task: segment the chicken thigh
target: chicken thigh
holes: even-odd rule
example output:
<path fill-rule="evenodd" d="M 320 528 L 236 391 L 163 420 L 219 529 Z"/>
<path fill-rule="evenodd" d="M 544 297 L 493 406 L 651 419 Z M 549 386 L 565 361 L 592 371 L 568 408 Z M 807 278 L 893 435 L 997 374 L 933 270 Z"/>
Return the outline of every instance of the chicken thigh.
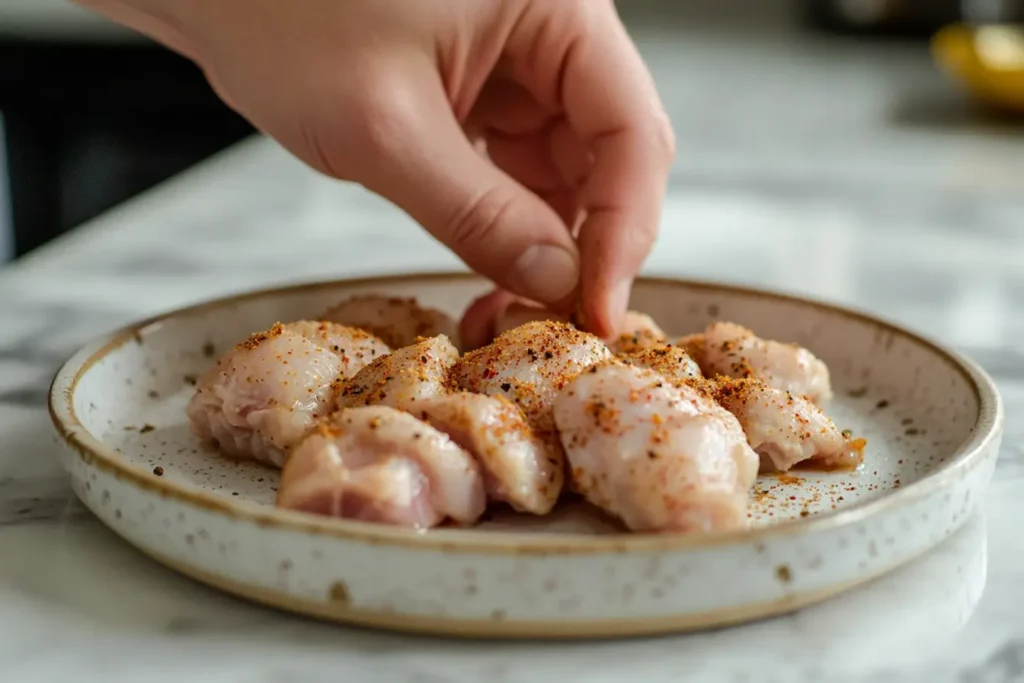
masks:
<path fill-rule="evenodd" d="M 375 359 L 388 355 L 391 351 L 390 347 L 377 337 L 359 328 L 345 326 L 337 323 L 322 321 L 298 321 L 285 325 L 285 329 L 297 332 L 311 341 L 333 352 L 341 361 L 341 375 L 346 378 L 351 377 Z"/>
<path fill-rule="evenodd" d="M 340 411 L 320 423 L 314 431 L 296 446 L 283 470 L 277 500 L 278 507 L 325 515 L 418 528 L 430 528 L 449 518 L 461 524 L 471 524 L 478 520 L 485 507 L 484 485 L 478 465 L 471 455 L 444 434 L 407 413 L 384 406 L 367 406 Z"/>
<path fill-rule="evenodd" d="M 667 342 L 667 335 L 649 315 L 633 311 L 627 311 L 620 334 L 614 338 L 606 341 L 611 351 L 616 354 L 625 354 L 662 346 Z"/>
<path fill-rule="evenodd" d="M 570 323 L 568 316 L 555 313 L 535 304 L 516 301 L 508 305 L 497 317 L 494 323 L 494 334 L 496 338 L 506 332 L 531 322 L 551 321 L 561 323 Z"/>
<path fill-rule="evenodd" d="M 701 370 L 702 374 L 709 370 L 705 360 L 704 347 L 704 336 L 702 332 L 685 336 L 676 340 L 673 345 L 684 350 L 690 358 L 696 362 Z"/>
<path fill-rule="evenodd" d="M 618 359 L 627 364 L 650 369 L 660 374 L 670 381 L 675 384 L 682 384 L 691 379 L 699 379 L 703 376 L 697 363 L 682 349 L 675 346 L 664 344 L 618 354 Z"/>
<path fill-rule="evenodd" d="M 344 383 L 337 401 L 340 407 L 347 408 L 365 405 L 384 405 L 415 413 L 425 400 L 447 393 L 448 372 L 458 358 L 458 352 L 446 336 L 440 335 L 397 349 L 389 355 L 377 359 Z"/>
<path fill-rule="evenodd" d="M 813 461 L 828 469 L 855 469 L 863 459 L 863 439 L 852 440 L 840 431 L 829 417 L 810 401 L 786 391 L 774 388 L 759 380 L 747 379 L 736 380 L 721 378 L 710 388 L 716 400 L 737 418 L 750 444 L 761 457 L 761 471 L 785 471 L 804 461 Z"/>
<path fill-rule="evenodd" d="M 621 325 L 619 334 L 604 341 L 611 351 L 616 354 L 630 352 L 664 344 L 668 337 L 651 316 L 635 311 L 627 311 Z M 500 335 L 505 332 L 530 322 L 549 321 L 563 323 L 571 322 L 569 317 L 551 312 L 534 304 L 513 302 L 498 317 L 495 323 L 495 334 Z"/>
<path fill-rule="evenodd" d="M 505 332 L 488 345 L 464 355 L 452 369 L 452 382 L 465 391 L 507 398 L 518 405 L 539 437 L 548 442 L 557 443 L 551 407 L 557 392 L 585 368 L 611 356 L 606 346 L 596 337 L 578 330 L 569 324 L 551 321 L 534 321 Z"/>
<path fill-rule="evenodd" d="M 689 387 L 673 385 L 653 371 L 613 361 L 593 365 L 560 390 L 554 404 L 554 418 L 570 464 L 575 488 L 593 504 L 620 518 L 631 530 L 697 532 L 739 529 L 747 526 L 748 492 L 757 474 L 758 456 L 750 447 L 734 417 L 700 392 Z"/>
<path fill-rule="evenodd" d="M 551 447 L 535 435 L 517 406 L 503 397 L 463 392 L 458 392 L 430 400 L 419 408 L 419 414 L 425 421 L 445 433 L 474 456 L 481 466 L 488 495 L 491 499 L 506 502 L 517 511 L 543 515 L 552 509 L 561 491 L 564 478 L 564 458 L 560 449 Z"/>
<path fill-rule="evenodd" d="M 708 378 L 720 375 L 735 378 L 753 378 L 762 380 L 773 387 L 803 397 L 821 406 L 832 398 L 829 372 L 827 366 L 806 349 L 798 346 L 759 338 L 752 331 L 734 323 L 717 322 L 708 326 L 701 338 L 691 336 L 677 342 L 683 347 L 700 346 L 695 358 Z"/>
<path fill-rule="evenodd" d="M 371 295 L 353 296 L 328 309 L 322 316 L 324 320 L 362 329 L 374 334 L 392 348 L 398 348 L 415 344 L 420 337 L 447 336 L 454 346 L 459 347 L 458 326 L 456 321 L 441 311 L 420 306 L 415 300 Z"/>
<path fill-rule="evenodd" d="M 338 355 L 281 324 L 277 324 L 267 331 L 255 334 L 224 355 L 198 382 L 198 387 L 186 410 L 193 432 L 202 440 L 215 443 L 225 455 L 238 458 L 248 458 L 281 467 L 289 449 L 309 431 L 316 419 L 333 409 L 343 364 Z"/>

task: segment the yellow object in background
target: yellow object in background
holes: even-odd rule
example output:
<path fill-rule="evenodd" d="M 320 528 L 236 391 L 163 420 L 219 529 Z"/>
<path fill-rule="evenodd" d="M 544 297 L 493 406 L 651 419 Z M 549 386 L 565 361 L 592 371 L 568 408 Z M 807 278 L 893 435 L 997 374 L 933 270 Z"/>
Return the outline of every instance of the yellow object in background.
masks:
<path fill-rule="evenodd" d="M 973 27 L 959 24 L 944 28 L 933 37 L 931 44 L 932 54 L 941 67 L 959 81 L 979 100 L 993 107 L 1024 114 L 1024 27 L 997 25 Z"/>

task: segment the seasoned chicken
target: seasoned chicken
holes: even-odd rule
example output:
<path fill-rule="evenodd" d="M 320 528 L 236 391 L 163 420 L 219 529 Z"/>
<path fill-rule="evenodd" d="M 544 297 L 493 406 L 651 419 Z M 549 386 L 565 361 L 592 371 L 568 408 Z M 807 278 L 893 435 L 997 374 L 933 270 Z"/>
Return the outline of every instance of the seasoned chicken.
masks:
<path fill-rule="evenodd" d="M 623 320 L 620 333 L 614 337 L 604 341 L 612 352 L 617 354 L 630 352 L 664 344 L 667 340 L 667 335 L 650 316 L 634 311 L 627 311 Z M 536 305 L 513 301 L 498 317 L 495 323 L 495 334 L 499 335 L 529 322 L 547 321 L 560 322 L 571 322 L 567 316 L 556 314 Z"/>
<path fill-rule="evenodd" d="M 224 454 L 238 458 L 249 458 L 269 464 L 281 466 L 289 449 L 309 431 L 315 420 L 333 409 L 343 364 L 335 353 L 281 324 L 277 324 L 267 331 L 255 334 L 224 355 L 198 382 L 198 387 L 187 408 L 187 414 L 193 431 L 199 438 L 216 444 Z"/>
<path fill-rule="evenodd" d="M 370 295 L 353 296 L 329 309 L 323 314 L 322 319 L 344 325 L 363 329 L 377 336 L 393 349 L 413 345 L 420 337 L 435 337 L 441 335 L 447 336 L 454 346 L 459 347 L 458 326 L 456 321 L 441 311 L 420 306 L 414 299 L 393 298 Z"/>
<path fill-rule="evenodd" d="M 862 461 L 864 440 L 852 440 L 838 429 L 831 419 L 816 406 L 802 397 L 774 388 L 759 380 L 748 379 L 736 380 L 721 378 L 710 385 L 715 399 L 738 419 L 749 443 L 760 456 L 762 471 L 786 471 L 798 463 L 811 460 L 829 469 L 855 469 Z"/>
<path fill-rule="evenodd" d="M 614 361 L 592 366 L 562 388 L 554 404 L 554 416 L 570 465 L 575 488 L 592 503 L 618 517 L 632 530 L 697 532 L 739 529 L 747 525 L 748 493 L 758 470 L 758 456 L 749 446 L 735 418 L 702 393 L 686 385 L 674 386 L 656 372 Z"/>
<path fill-rule="evenodd" d="M 620 334 L 616 337 L 606 342 L 614 354 L 624 354 L 662 346 L 666 343 L 668 337 L 665 333 L 649 315 L 633 311 L 627 311 Z"/>
<path fill-rule="evenodd" d="M 701 369 L 703 373 L 707 371 L 708 367 L 705 360 L 704 347 L 705 342 L 703 333 L 698 333 L 685 336 L 676 340 L 673 345 L 684 350 L 690 358 L 696 362 Z"/>
<path fill-rule="evenodd" d="M 366 405 L 385 405 L 414 413 L 424 400 L 447 393 L 447 380 L 449 370 L 458 359 L 458 352 L 446 336 L 442 335 L 426 339 L 396 350 L 389 355 L 379 358 L 361 370 L 353 377 L 344 383 L 338 401 L 340 407 L 345 408 Z"/>
<path fill-rule="evenodd" d="M 552 412 L 552 406 L 556 393 L 580 372 L 589 366 L 611 356 L 606 346 L 595 336 L 579 331 L 569 324 L 550 321 L 538 321 L 527 323 L 502 334 L 491 344 L 466 354 L 452 368 L 452 382 L 465 391 L 507 398 L 518 405 L 537 434 L 547 442 L 556 442 Z"/>
<path fill-rule="evenodd" d="M 626 364 L 647 368 L 660 374 L 675 384 L 685 383 L 689 379 L 698 379 L 703 377 L 698 364 L 682 349 L 676 346 L 663 344 L 620 354 L 616 357 Z"/>
<path fill-rule="evenodd" d="M 341 375 L 346 378 L 354 376 L 357 372 L 374 360 L 389 354 L 392 350 L 382 340 L 359 328 L 345 326 L 337 323 L 322 321 L 298 321 L 285 325 L 286 329 L 297 332 L 313 342 L 328 349 L 337 355 L 341 361 Z"/>
<path fill-rule="evenodd" d="M 484 485 L 478 465 L 471 455 L 444 434 L 407 413 L 384 406 L 367 406 L 340 411 L 325 420 L 295 448 L 283 470 L 277 500 L 278 506 L 318 514 L 418 528 L 430 528 L 449 518 L 461 524 L 473 524 L 485 509 Z"/>
<path fill-rule="evenodd" d="M 694 356 L 707 378 L 719 375 L 735 378 L 753 378 L 763 380 L 771 386 L 806 398 L 815 404 L 822 405 L 832 398 L 828 367 L 809 351 L 799 346 L 758 338 L 752 331 L 734 323 L 717 322 L 708 326 L 703 335 L 703 345 Z M 685 350 L 700 345 L 698 339 L 692 336 L 678 342 Z"/>
<path fill-rule="evenodd" d="M 503 397 L 463 392 L 458 392 L 430 400 L 420 407 L 419 414 L 425 421 L 445 433 L 475 457 L 482 467 L 485 486 L 490 499 L 506 502 L 517 511 L 543 515 L 552 509 L 562 488 L 564 477 L 564 458 L 560 449 L 551 447 L 535 435 L 517 406 Z"/>
<path fill-rule="evenodd" d="M 516 301 L 507 306 L 498 316 L 494 324 L 494 333 L 496 337 L 508 331 L 531 322 L 550 321 L 564 323 L 570 322 L 568 316 L 561 315 L 550 311 L 535 304 Z"/>

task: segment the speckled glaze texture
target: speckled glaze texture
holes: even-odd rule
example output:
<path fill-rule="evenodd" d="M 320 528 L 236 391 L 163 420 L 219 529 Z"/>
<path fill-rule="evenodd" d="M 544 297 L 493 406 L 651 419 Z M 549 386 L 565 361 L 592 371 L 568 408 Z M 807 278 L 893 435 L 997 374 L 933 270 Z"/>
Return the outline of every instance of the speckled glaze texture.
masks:
<path fill-rule="evenodd" d="M 863 469 L 850 473 L 811 473 L 760 477 L 752 496 L 752 532 L 711 536 L 629 535 L 586 507 L 565 506 L 546 519 L 499 514 L 473 529 L 442 529 L 423 533 L 283 512 L 272 507 L 278 473 L 258 465 L 222 459 L 199 444 L 189 432 L 184 410 L 196 377 L 237 340 L 272 323 L 309 317 L 345 295 L 371 292 L 410 297 L 456 314 L 484 287 L 478 279 L 461 276 L 410 277 L 296 287 L 216 302 L 158 319 L 86 349 L 70 360 L 54 382 L 51 408 L 66 448 L 62 457 L 76 494 L 103 522 L 134 545 L 172 567 L 218 587 L 266 603 L 327 618 L 407 629 L 474 635 L 547 636 L 621 635 L 703 627 L 789 611 L 887 572 L 943 540 L 965 522 L 990 479 L 1001 434 L 1002 412 L 992 383 L 975 366 L 891 325 L 832 307 L 751 290 L 669 280 L 641 280 L 635 290 L 633 308 L 648 312 L 673 335 L 696 331 L 715 318 L 746 324 L 765 337 L 804 344 L 829 364 L 837 396 L 829 410 L 840 426 L 868 439 Z"/>

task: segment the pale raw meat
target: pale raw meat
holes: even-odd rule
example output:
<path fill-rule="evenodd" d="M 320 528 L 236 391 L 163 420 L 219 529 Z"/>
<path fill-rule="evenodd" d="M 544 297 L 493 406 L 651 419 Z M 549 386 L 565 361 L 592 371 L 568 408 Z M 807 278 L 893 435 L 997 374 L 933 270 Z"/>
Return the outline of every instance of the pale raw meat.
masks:
<path fill-rule="evenodd" d="M 297 332 L 313 342 L 326 348 L 338 356 L 341 361 L 341 375 L 346 378 L 351 377 L 364 367 L 378 358 L 388 355 L 391 351 L 390 347 L 377 337 L 361 329 L 325 321 L 298 321 L 285 325 L 286 329 Z"/>
<path fill-rule="evenodd" d="M 575 488 L 593 504 L 618 517 L 633 531 L 709 532 L 742 529 L 748 525 L 748 493 L 758 470 L 758 456 L 750 447 L 734 417 L 698 391 L 684 386 L 675 386 L 653 371 L 612 361 L 590 367 L 560 391 L 554 405 L 555 420 L 568 458 Z"/>
<path fill-rule="evenodd" d="M 343 301 L 327 310 L 322 319 L 365 330 L 377 336 L 393 349 L 413 345 L 419 338 L 446 336 L 455 346 L 459 348 L 458 324 L 453 318 L 438 310 L 420 306 L 414 299 L 367 295 L 359 295 Z"/>
<path fill-rule="evenodd" d="M 407 413 L 384 406 L 367 406 L 340 411 L 325 420 L 295 448 L 283 470 L 277 501 L 280 507 L 318 514 L 417 528 L 432 528 L 448 518 L 462 524 L 473 524 L 485 510 L 485 494 L 480 469 L 473 457 L 445 434 Z"/>
<path fill-rule="evenodd" d="M 495 337 L 515 328 L 530 322 L 549 321 L 565 323 L 570 322 L 568 316 L 560 315 L 534 304 L 519 302 L 512 302 L 497 318 L 494 325 Z"/>
<path fill-rule="evenodd" d="M 806 349 L 796 345 L 761 339 L 750 330 L 734 323 L 717 322 L 708 326 L 701 338 L 693 336 L 679 340 L 677 344 L 688 350 L 695 345 L 701 347 L 693 356 L 709 379 L 719 375 L 735 378 L 750 378 L 759 379 L 774 387 L 806 398 L 815 404 L 822 405 L 832 398 L 829 370 L 826 365 Z"/>
<path fill-rule="evenodd" d="M 698 365 L 703 374 L 709 370 L 706 364 L 704 351 L 705 343 L 703 332 L 685 336 L 676 340 L 673 345 L 684 350 Z"/>
<path fill-rule="evenodd" d="M 831 419 L 815 405 L 802 397 L 770 386 L 763 382 L 751 379 L 737 380 L 724 379 L 714 383 L 712 390 L 717 401 L 736 416 L 750 444 L 761 456 L 761 471 L 785 471 L 802 462 L 811 461 L 825 468 L 836 469 L 854 469 L 862 462 L 863 443 L 861 439 L 852 440 L 838 429 Z"/>
<path fill-rule="evenodd" d="M 423 340 L 410 346 L 397 349 L 389 355 L 378 359 L 361 370 L 344 384 L 338 399 L 339 406 L 345 408 L 366 405 L 385 405 L 415 413 L 422 402 L 448 392 L 447 384 L 449 371 L 458 359 L 458 352 L 447 337 L 443 335 Z"/>
<path fill-rule="evenodd" d="M 812 461 L 824 468 L 851 469 L 860 464 L 862 454 L 856 442 L 843 435 L 828 416 L 818 407 L 804 398 L 753 379 L 734 379 L 720 375 L 713 380 L 703 380 L 698 364 L 678 346 L 667 345 L 618 355 L 619 359 L 628 364 L 651 369 L 676 385 L 687 385 L 704 393 L 729 411 L 737 418 L 750 444 L 761 457 L 761 471 L 784 471 L 803 461 Z"/>
<path fill-rule="evenodd" d="M 699 366 L 684 350 L 676 346 L 664 344 L 618 354 L 617 358 L 627 364 L 647 368 L 660 374 L 670 381 L 676 384 L 684 383 L 688 380 L 703 377 Z"/>
<path fill-rule="evenodd" d="M 619 334 L 605 340 L 606 344 L 613 353 L 623 353 L 661 345 L 667 341 L 667 335 L 650 316 L 636 311 L 627 311 L 621 325 Z M 564 323 L 571 322 L 569 317 L 551 312 L 537 305 L 520 302 L 513 302 L 498 317 L 494 325 L 496 336 L 529 322 L 548 321 Z"/>
<path fill-rule="evenodd" d="M 537 321 L 527 323 L 504 333 L 488 345 L 464 355 L 452 369 L 452 382 L 465 391 L 507 398 L 518 405 L 538 435 L 547 441 L 557 441 L 552 413 L 552 404 L 558 391 L 584 369 L 611 356 L 610 352 L 601 340 L 594 336 L 580 331 L 569 324 L 551 321 Z"/>
<path fill-rule="evenodd" d="M 606 342 L 613 353 L 618 354 L 624 354 L 662 346 L 667 342 L 667 335 L 650 316 L 634 311 L 627 311 L 620 334 Z"/>
<path fill-rule="evenodd" d="M 420 408 L 420 417 L 445 433 L 474 456 L 481 465 L 488 494 L 491 499 L 506 502 L 517 511 L 543 515 L 552 509 L 562 489 L 564 478 L 564 458 L 560 449 L 551 447 L 535 435 L 517 406 L 505 398 L 465 392 L 458 392 L 431 400 Z"/>
<path fill-rule="evenodd" d="M 333 409 L 343 362 L 331 351 L 278 323 L 268 330 L 254 335 L 227 353 L 198 381 L 198 387 L 186 410 L 193 432 L 204 441 L 216 443 L 222 453 L 231 457 L 251 459 L 278 466 L 282 465 L 289 449 L 307 433 L 316 419 Z"/>

